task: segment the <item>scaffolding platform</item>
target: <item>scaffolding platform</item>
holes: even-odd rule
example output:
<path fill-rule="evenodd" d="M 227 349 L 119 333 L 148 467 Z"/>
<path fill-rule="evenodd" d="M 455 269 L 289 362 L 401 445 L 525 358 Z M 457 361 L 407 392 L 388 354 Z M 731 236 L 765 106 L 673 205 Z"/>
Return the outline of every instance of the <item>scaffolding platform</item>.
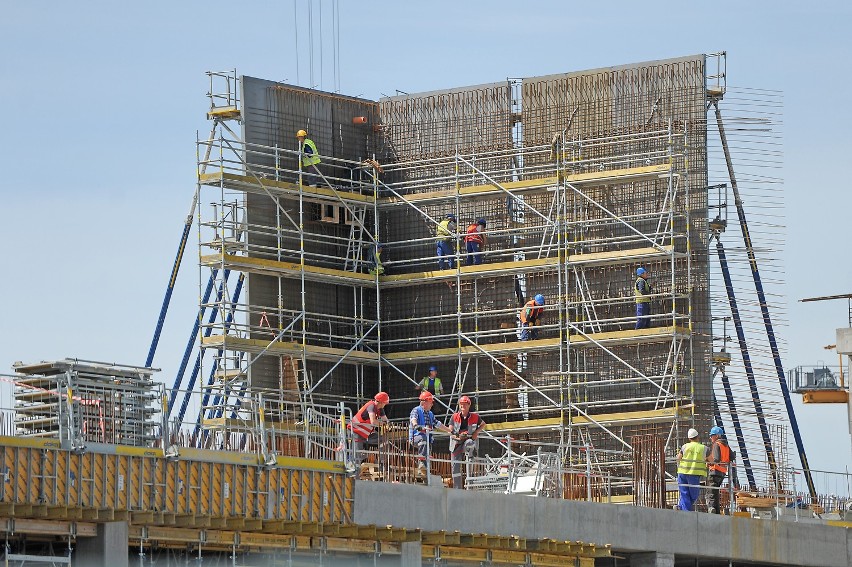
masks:
<path fill-rule="evenodd" d="M 199 183 L 203 185 L 220 187 L 219 186 L 248 193 L 264 195 L 270 194 L 274 196 L 298 199 L 300 195 L 307 199 L 319 199 L 327 201 L 344 202 L 352 204 L 374 204 L 374 199 L 372 195 L 366 195 L 346 190 L 333 190 L 327 187 L 314 187 L 306 185 L 301 186 L 297 183 L 264 178 L 258 176 L 218 171 L 211 173 L 204 173 L 199 175 Z"/>
<path fill-rule="evenodd" d="M 526 420 L 498 423 L 487 423 L 486 430 L 495 435 L 499 434 L 520 432 L 529 433 L 535 431 L 551 431 L 556 430 L 563 426 L 580 426 L 600 424 L 605 426 L 668 422 L 676 418 L 688 417 L 693 409 L 694 405 L 689 404 L 676 407 L 659 409 L 599 414 L 590 414 L 591 419 L 585 416 L 577 415 L 564 419 L 557 417 Z"/>

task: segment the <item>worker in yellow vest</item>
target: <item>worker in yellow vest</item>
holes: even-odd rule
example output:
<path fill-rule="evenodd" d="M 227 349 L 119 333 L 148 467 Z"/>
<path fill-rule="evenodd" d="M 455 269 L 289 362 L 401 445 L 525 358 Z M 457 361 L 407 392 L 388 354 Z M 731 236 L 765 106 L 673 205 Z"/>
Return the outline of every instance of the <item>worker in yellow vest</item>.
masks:
<path fill-rule="evenodd" d="M 699 497 L 702 479 L 707 477 L 707 467 L 706 460 L 708 447 L 698 442 L 699 433 L 693 428 L 689 428 L 687 435 L 689 440 L 677 454 L 678 465 L 677 474 L 679 493 L 678 510 L 693 511 L 695 503 Z"/>
<path fill-rule="evenodd" d="M 309 139 L 305 130 L 299 130 L 296 134 L 299 144 L 300 157 L 303 174 L 303 184 L 311 186 L 316 186 L 321 178 L 318 170 L 316 166 L 321 162 L 316 145 L 313 140 Z M 316 174 L 310 172 L 312 169 Z"/>

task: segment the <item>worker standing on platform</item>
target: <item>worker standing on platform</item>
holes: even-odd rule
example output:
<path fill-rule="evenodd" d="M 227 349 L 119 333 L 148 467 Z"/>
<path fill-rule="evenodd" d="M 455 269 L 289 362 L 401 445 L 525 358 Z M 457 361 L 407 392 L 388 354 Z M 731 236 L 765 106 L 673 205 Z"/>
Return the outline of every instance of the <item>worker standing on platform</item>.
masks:
<path fill-rule="evenodd" d="M 296 134 L 299 144 L 299 152 L 303 174 L 303 184 L 311 186 L 317 186 L 321 177 L 316 166 L 321 162 L 316 145 L 311 139 L 307 138 L 307 132 L 304 130 L 299 130 Z M 308 172 L 312 169 L 316 174 Z"/>
<path fill-rule="evenodd" d="M 380 427 L 388 423 L 388 419 L 384 412 L 384 408 L 390 401 L 388 393 L 380 392 L 375 395 L 374 399 L 363 405 L 353 417 L 349 427 L 353 433 L 354 441 L 354 467 L 357 468 L 365 458 L 364 452 L 366 444 L 379 445 L 384 441 L 384 436 L 380 434 Z"/>
<path fill-rule="evenodd" d="M 641 267 L 636 270 L 637 278 L 634 287 L 634 291 L 636 307 L 636 329 L 644 329 L 650 327 L 650 302 L 651 288 L 650 284 L 647 280 L 650 275 L 646 268 Z"/>
<path fill-rule="evenodd" d="M 459 411 L 453 414 L 450 424 L 451 433 L 450 444 L 453 488 L 458 489 L 463 488 L 461 469 L 462 458 L 470 459 L 477 449 L 477 439 L 479 432 L 485 424 L 476 412 L 470 412 L 471 402 L 469 396 L 462 396 L 459 400 Z"/>
<path fill-rule="evenodd" d="M 486 226 L 486 222 L 485 218 L 481 218 L 469 226 L 464 239 L 466 243 L 467 254 L 466 265 L 478 265 L 482 264 L 482 251 L 486 243 L 486 237 L 483 232 Z"/>
<path fill-rule="evenodd" d="M 371 256 L 368 261 L 369 269 L 369 273 L 372 275 L 384 275 L 385 269 L 382 263 L 381 255 L 384 250 L 383 244 L 379 242 L 376 242 L 373 248 Z"/>
<path fill-rule="evenodd" d="M 423 391 L 419 397 L 420 403 L 412 409 L 410 414 L 409 431 L 409 442 L 418 452 L 417 476 L 425 477 L 427 473 L 427 461 L 431 453 L 432 439 L 432 430 L 437 429 L 451 434 L 450 429 L 442 423 L 437 421 L 431 409 L 434 402 L 434 397 L 429 391 Z"/>
<path fill-rule="evenodd" d="M 545 303 L 545 297 L 541 294 L 537 294 L 533 299 L 525 303 L 519 313 L 519 317 L 521 326 L 521 331 L 519 340 L 524 341 L 537 338 L 537 331 L 533 328 L 539 325 L 543 315 L 543 307 Z"/>
<path fill-rule="evenodd" d="M 711 448 L 707 458 L 708 470 L 707 495 L 708 513 L 721 514 L 720 503 L 720 491 L 723 480 L 728 473 L 729 467 L 735 457 L 735 452 L 730 449 L 722 427 L 715 426 L 710 429 Z"/>
<path fill-rule="evenodd" d="M 444 219 L 438 223 L 436 230 L 437 247 L 438 265 L 441 270 L 446 269 L 446 264 L 449 263 L 449 269 L 455 268 L 455 248 L 456 218 L 454 214 L 448 213 Z"/>
<path fill-rule="evenodd" d="M 415 388 L 418 391 L 424 391 L 429 392 L 434 396 L 439 396 L 443 394 L 442 381 L 437 377 L 438 369 L 435 365 L 429 367 L 429 375 L 421 380 Z"/>
<path fill-rule="evenodd" d="M 700 494 L 700 487 L 702 479 L 707 476 L 707 466 L 705 461 L 707 453 L 707 447 L 698 442 L 699 433 L 693 428 L 689 428 L 687 435 L 689 440 L 677 454 L 678 465 L 677 472 L 679 495 L 678 510 L 693 511 L 695 503 Z"/>

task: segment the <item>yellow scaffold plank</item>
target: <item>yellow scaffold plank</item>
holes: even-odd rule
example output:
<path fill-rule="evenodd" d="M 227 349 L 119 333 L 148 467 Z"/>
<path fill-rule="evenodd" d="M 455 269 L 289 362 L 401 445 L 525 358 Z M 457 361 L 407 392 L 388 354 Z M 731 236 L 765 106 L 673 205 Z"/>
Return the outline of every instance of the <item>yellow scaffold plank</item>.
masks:
<path fill-rule="evenodd" d="M 667 164 L 569 174 L 560 177 L 564 182 L 573 185 L 599 185 L 624 182 L 658 177 L 669 174 L 671 167 Z M 518 193 L 547 190 L 557 185 L 560 179 L 555 176 L 549 176 L 518 181 L 509 181 L 500 183 L 500 187 L 494 184 L 488 184 L 460 187 L 457 193 L 461 196 L 469 197 L 507 192 Z M 405 195 L 405 200 L 411 202 L 419 202 L 452 198 L 456 196 L 456 190 L 453 188 L 442 190 Z M 379 205 L 404 203 L 399 197 L 385 197 L 379 199 Z"/>
<path fill-rule="evenodd" d="M 240 111 L 236 106 L 230 105 L 231 106 L 213 107 L 207 113 L 207 119 L 218 119 L 223 120 L 238 119 L 240 116 Z"/>
<path fill-rule="evenodd" d="M 634 329 L 596 333 L 590 333 L 586 335 L 579 334 L 571 335 L 569 339 L 572 345 L 581 346 L 593 346 L 597 344 L 631 344 L 654 341 L 667 340 L 674 337 L 685 338 L 689 336 L 688 328 L 677 326 L 668 326 L 664 327 L 654 327 L 646 329 Z"/>
<path fill-rule="evenodd" d="M 470 345 L 459 348 L 447 348 L 385 353 L 384 356 L 387 360 L 395 362 L 407 362 L 428 359 L 448 359 L 455 358 L 459 355 L 468 356 L 485 353 L 495 355 L 551 349 L 559 346 L 561 341 L 557 338 L 523 341 L 517 341 L 479 345 L 478 347 Z"/>
<path fill-rule="evenodd" d="M 688 417 L 691 412 L 693 405 L 681 405 L 677 408 L 667 408 L 656 410 L 649 410 L 630 412 L 620 412 L 592 415 L 593 420 L 603 425 L 627 425 L 637 423 L 649 423 L 670 421 L 678 417 Z M 490 433 L 505 433 L 521 431 L 528 432 L 538 430 L 551 430 L 559 428 L 562 422 L 558 417 L 498 423 L 489 422 L 486 427 Z M 594 425 L 593 421 L 584 416 L 571 416 L 570 425 L 579 426 Z M 567 419 L 565 425 L 569 424 Z"/>
<path fill-rule="evenodd" d="M 258 339 L 248 339 L 229 336 L 214 335 L 202 338 L 202 346 L 207 347 L 224 348 L 257 354 L 263 351 L 273 355 L 302 356 L 302 346 L 298 343 L 277 341 L 270 346 L 270 341 Z M 320 360 L 339 361 L 348 351 L 344 349 L 307 345 L 305 349 L 307 356 L 312 359 Z M 350 363 L 377 363 L 377 355 L 372 353 L 353 351 L 345 359 Z"/>
<path fill-rule="evenodd" d="M 268 259 L 240 256 L 229 254 L 212 254 L 202 256 L 200 260 L 201 265 L 209 267 L 218 267 L 224 263 L 225 268 L 269 275 L 290 275 L 294 277 L 301 275 L 301 267 L 299 263 L 279 261 Z M 304 269 L 306 280 L 315 281 L 346 283 L 353 285 L 374 283 L 375 279 L 373 275 L 316 266 L 306 265 Z"/>
<path fill-rule="evenodd" d="M 199 175 L 199 183 L 206 185 L 217 186 L 221 184 L 230 189 L 240 190 L 250 193 L 265 194 L 268 190 L 272 195 L 299 197 L 299 185 L 295 183 L 270 179 L 260 179 L 256 176 L 246 175 L 218 171 Z M 372 196 L 345 191 L 334 191 L 326 187 L 315 187 L 303 186 L 301 194 L 308 199 L 320 199 L 338 202 L 343 201 L 362 204 L 371 204 L 375 201 Z"/>

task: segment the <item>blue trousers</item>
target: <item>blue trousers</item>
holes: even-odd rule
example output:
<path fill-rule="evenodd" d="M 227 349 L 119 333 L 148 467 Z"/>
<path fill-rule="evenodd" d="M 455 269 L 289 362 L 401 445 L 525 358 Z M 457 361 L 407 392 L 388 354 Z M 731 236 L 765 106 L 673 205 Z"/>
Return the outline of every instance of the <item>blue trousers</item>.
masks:
<path fill-rule="evenodd" d="M 694 505 L 700 494 L 700 483 L 703 476 L 695 475 L 690 475 L 678 473 L 679 502 L 678 507 L 680 510 L 693 511 Z"/>
<path fill-rule="evenodd" d="M 536 340 L 538 337 L 537 329 L 531 327 L 529 323 L 522 323 L 522 328 L 520 334 L 519 340 L 522 341 L 532 340 Z"/>
<path fill-rule="evenodd" d="M 480 248 L 480 242 L 470 241 L 466 243 L 466 246 L 468 254 L 466 260 L 466 265 L 478 265 L 482 264 L 482 254 Z"/>
<path fill-rule="evenodd" d="M 650 302 L 644 302 L 642 303 L 636 303 L 636 324 L 635 329 L 642 329 L 650 327 Z"/>
<path fill-rule="evenodd" d="M 449 269 L 455 268 L 455 252 L 450 241 L 446 240 L 439 240 L 437 243 L 437 252 L 439 269 L 446 269 L 446 264 L 449 263 Z M 448 257 L 445 261 L 444 257 Z"/>

